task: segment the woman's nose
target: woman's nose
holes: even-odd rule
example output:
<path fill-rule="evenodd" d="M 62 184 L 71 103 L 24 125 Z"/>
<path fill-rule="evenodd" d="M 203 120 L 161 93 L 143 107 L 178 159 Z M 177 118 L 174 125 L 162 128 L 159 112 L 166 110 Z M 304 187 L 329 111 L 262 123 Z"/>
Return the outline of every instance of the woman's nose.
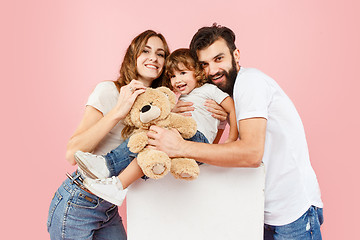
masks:
<path fill-rule="evenodd" d="M 151 54 L 149 58 L 149 60 L 153 61 L 157 61 L 157 55 L 155 54 Z"/>

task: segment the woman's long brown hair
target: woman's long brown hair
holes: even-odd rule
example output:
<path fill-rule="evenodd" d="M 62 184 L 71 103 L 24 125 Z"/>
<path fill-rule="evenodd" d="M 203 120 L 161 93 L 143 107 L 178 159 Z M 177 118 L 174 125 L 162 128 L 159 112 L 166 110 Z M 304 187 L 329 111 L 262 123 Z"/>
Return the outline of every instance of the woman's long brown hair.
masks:
<path fill-rule="evenodd" d="M 170 52 L 166 41 L 163 35 L 152 30 L 146 30 L 134 38 L 126 51 L 120 70 L 120 75 L 115 82 L 116 87 L 120 92 L 120 88 L 130 83 L 134 79 L 138 79 L 137 64 L 137 59 L 144 49 L 149 38 L 154 37 L 154 36 L 160 38 L 164 44 L 165 58 L 169 56 Z M 122 136 L 124 139 L 129 137 L 133 131 L 134 127 L 126 125 L 122 131 Z M 161 83 L 164 76 L 164 66 L 163 70 L 160 76 L 152 82 L 151 87 L 158 87 Z"/>

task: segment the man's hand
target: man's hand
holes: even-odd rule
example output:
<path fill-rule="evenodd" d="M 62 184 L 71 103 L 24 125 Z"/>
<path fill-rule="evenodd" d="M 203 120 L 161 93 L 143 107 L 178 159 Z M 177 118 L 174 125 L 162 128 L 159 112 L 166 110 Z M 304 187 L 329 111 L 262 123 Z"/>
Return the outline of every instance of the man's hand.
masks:
<path fill-rule="evenodd" d="M 180 114 L 184 116 L 192 116 L 191 111 L 194 111 L 195 108 L 191 106 L 194 104 L 191 102 L 186 102 L 179 100 L 181 101 L 178 101 L 174 108 L 173 107 L 172 112 Z"/>
<path fill-rule="evenodd" d="M 147 148 L 150 148 L 162 151 L 166 153 L 171 157 L 177 157 L 182 156 L 183 150 L 182 150 L 186 143 L 186 141 L 182 138 L 180 134 L 177 130 L 173 129 L 172 130 L 166 129 L 156 126 L 155 127 L 154 125 L 150 127 L 150 131 L 147 134 L 148 138 L 149 136 L 148 144 Z"/>
<path fill-rule="evenodd" d="M 204 106 L 207 107 L 207 110 L 212 113 L 212 116 L 217 119 L 221 121 L 225 121 L 227 119 L 227 115 L 228 115 L 226 111 L 217 103 L 213 100 L 208 100 L 210 99 L 206 100 Z"/>

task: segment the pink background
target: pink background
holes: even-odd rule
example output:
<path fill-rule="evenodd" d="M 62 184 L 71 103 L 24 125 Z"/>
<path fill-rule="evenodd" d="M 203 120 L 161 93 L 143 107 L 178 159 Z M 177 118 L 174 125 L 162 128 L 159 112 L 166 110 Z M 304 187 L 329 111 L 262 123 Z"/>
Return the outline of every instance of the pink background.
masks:
<path fill-rule="evenodd" d="M 184 0 L 174 4 L 164 0 L 142 1 L 134 0 L 129 3 L 111 0 L 104 1 L 72 0 L 50 1 L 46 0 L 1 2 L 1 62 L 2 84 L 1 91 L 2 115 L 1 120 L 2 158 L 1 191 L 2 239 L 47 239 L 46 222 L 48 207 L 54 192 L 65 178 L 65 172 L 75 170 L 65 160 L 66 143 L 80 121 L 88 95 L 99 81 L 115 79 L 125 50 L 133 37 L 144 30 L 151 28 L 164 34 L 172 50 L 181 47 L 187 47 L 191 38 L 198 28 L 215 22 L 230 27 L 237 35 L 236 43 L 241 52 L 241 65 L 249 67 L 256 67 L 276 79 L 295 104 L 302 118 L 306 130 L 312 163 L 320 183 L 324 205 L 325 222 L 322 228 L 324 239 L 353 239 L 358 235 L 359 195 L 359 124 L 359 62 L 360 50 L 359 17 L 360 3 L 355 0 L 336 1 L 332 0 L 307 0 L 299 1 L 277 0 L 195 1 Z"/>

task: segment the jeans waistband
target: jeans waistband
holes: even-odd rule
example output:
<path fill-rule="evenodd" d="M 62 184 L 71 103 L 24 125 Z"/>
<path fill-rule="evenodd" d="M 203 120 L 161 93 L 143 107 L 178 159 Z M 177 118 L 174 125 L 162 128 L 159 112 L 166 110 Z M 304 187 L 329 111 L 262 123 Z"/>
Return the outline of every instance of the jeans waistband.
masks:
<path fill-rule="evenodd" d="M 89 193 L 95 195 L 85 187 L 83 183 L 84 179 L 82 176 L 82 175 L 77 169 L 73 174 L 66 173 L 66 175 L 70 181 L 71 184 L 74 184 L 83 190 Z"/>

